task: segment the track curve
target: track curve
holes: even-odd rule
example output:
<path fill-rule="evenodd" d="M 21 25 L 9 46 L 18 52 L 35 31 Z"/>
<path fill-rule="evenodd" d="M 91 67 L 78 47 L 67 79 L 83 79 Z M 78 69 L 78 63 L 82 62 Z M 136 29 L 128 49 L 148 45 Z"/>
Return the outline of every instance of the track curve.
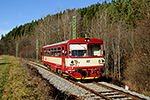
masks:
<path fill-rule="evenodd" d="M 127 92 L 121 91 L 114 88 L 112 88 L 103 84 L 94 82 L 92 83 L 87 83 L 75 82 L 60 75 L 50 70 L 46 67 L 41 64 L 35 63 L 36 62 L 26 61 L 26 63 L 38 69 L 39 71 L 43 76 L 45 78 L 52 84 L 57 88 L 62 91 L 71 94 L 75 95 L 82 99 L 86 100 L 90 99 L 93 100 L 97 99 L 96 100 L 113 100 L 117 99 L 115 100 L 147 100 L 146 98 L 140 97 L 136 95 L 133 95 Z"/>

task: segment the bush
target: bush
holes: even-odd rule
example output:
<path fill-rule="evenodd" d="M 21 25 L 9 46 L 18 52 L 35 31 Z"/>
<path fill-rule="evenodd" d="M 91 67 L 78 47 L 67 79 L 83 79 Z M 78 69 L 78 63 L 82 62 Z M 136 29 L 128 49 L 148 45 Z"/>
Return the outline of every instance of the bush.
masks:
<path fill-rule="evenodd" d="M 148 53 L 140 52 L 138 52 L 134 54 L 130 60 L 128 60 L 127 65 L 127 67 L 125 71 L 126 84 L 130 87 L 130 90 L 133 90 L 137 92 L 142 93 L 146 95 L 150 96 L 150 79 L 149 81 L 150 77 L 150 54 Z"/>

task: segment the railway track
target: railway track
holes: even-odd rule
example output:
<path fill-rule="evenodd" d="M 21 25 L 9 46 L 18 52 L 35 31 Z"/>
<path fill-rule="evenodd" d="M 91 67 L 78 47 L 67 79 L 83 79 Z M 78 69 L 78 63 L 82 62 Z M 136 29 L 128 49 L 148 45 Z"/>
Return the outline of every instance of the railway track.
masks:
<path fill-rule="evenodd" d="M 131 94 L 127 92 L 125 92 L 121 90 L 110 87 L 105 85 L 100 82 L 96 83 L 98 82 L 94 82 L 92 83 L 79 83 L 82 84 L 84 86 L 91 88 L 90 89 L 95 91 L 101 94 L 102 95 L 107 97 L 108 99 L 109 100 L 148 100 L 145 98 L 139 97 L 135 95 Z"/>
<path fill-rule="evenodd" d="M 75 82 L 60 75 L 50 70 L 46 67 L 40 64 L 34 62 L 28 61 L 26 61 L 26 63 L 38 69 L 40 74 L 45 78 L 58 89 L 69 94 L 72 94 L 77 96 L 81 99 L 87 100 L 91 99 L 89 100 L 147 100 L 148 97 L 146 98 L 131 94 L 131 93 L 125 91 L 110 87 L 110 86 L 105 85 L 100 82 L 87 83 Z"/>

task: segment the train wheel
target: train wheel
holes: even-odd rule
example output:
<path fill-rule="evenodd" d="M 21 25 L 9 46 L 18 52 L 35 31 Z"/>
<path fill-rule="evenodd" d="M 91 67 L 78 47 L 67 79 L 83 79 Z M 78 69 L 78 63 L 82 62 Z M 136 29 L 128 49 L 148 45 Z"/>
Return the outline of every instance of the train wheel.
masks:
<path fill-rule="evenodd" d="M 47 68 L 49 68 L 49 65 L 46 65 Z"/>
<path fill-rule="evenodd" d="M 62 75 L 62 73 L 61 69 L 57 69 L 57 73 L 61 75 Z"/>
<path fill-rule="evenodd" d="M 51 66 L 49 65 L 48 64 L 48 69 L 51 70 Z"/>

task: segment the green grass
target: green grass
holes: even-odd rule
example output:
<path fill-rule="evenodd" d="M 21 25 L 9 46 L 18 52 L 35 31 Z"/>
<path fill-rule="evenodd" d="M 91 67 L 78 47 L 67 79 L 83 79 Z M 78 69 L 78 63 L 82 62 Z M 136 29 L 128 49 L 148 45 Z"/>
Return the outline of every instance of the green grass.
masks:
<path fill-rule="evenodd" d="M 10 66 L 9 59 L 8 57 L 0 56 L 0 99 L 2 99 L 3 92 L 4 90 L 4 86 L 7 80 L 9 74 L 9 70 Z"/>

